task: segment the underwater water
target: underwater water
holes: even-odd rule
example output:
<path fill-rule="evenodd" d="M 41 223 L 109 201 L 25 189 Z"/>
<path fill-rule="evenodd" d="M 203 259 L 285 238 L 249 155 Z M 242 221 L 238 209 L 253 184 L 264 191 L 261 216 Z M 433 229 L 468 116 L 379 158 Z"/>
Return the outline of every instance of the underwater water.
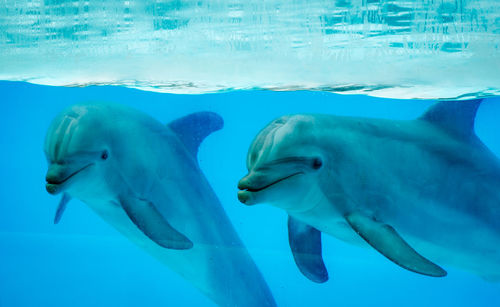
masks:
<path fill-rule="evenodd" d="M 449 275 L 443 278 L 433 278 L 412 273 L 397 266 L 372 249 L 366 249 L 346 244 L 328 235 L 323 235 L 323 257 L 331 279 L 323 284 L 313 283 L 303 276 L 296 267 L 288 245 L 287 218 L 284 211 L 264 204 L 248 207 L 239 202 L 236 195 L 238 180 L 247 173 L 245 164 L 248 147 L 257 133 L 272 120 L 282 115 L 298 113 L 318 113 L 392 119 L 414 119 L 423 113 L 435 101 L 383 99 L 365 96 L 303 91 L 292 92 L 244 91 L 197 95 L 164 94 L 110 86 L 92 86 L 81 88 L 55 87 L 3 81 L 0 85 L 2 104 L 0 142 L 1 146 L 0 231 L 0 306 L 214 306 L 212 302 L 189 283 L 121 235 L 80 201 L 72 200 L 58 225 L 52 224 L 59 199 L 47 193 L 45 186 L 47 163 L 43 150 L 45 135 L 52 119 L 66 107 L 79 102 L 94 101 L 114 102 L 138 109 L 165 123 L 195 111 L 210 111 L 218 113 L 224 120 L 224 128 L 210 135 L 202 142 L 198 157 L 200 166 L 221 202 L 236 230 L 268 283 L 278 306 L 498 306 L 500 302 L 500 284 L 487 282 L 477 276 L 457 268 L 444 266 Z M 486 98 L 479 108 L 475 125 L 476 134 L 496 156 L 500 156 L 500 140 L 498 136 L 500 105 L 500 98 Z"/>

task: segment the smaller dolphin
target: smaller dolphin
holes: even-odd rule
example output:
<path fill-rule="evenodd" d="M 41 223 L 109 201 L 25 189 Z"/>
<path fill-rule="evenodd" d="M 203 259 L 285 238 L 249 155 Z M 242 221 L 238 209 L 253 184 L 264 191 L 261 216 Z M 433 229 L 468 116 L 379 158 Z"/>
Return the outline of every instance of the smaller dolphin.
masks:
<path fill-rule="evenodd" d="M 288 225 L 289 243 L 296 263 L 301 272 L 312 281 L 320 283 L 328 280 L 328 274 L 322 259 L 321 231 L 346 242 L 366 247 L 371 246 L 387 258 L 405 269 L 428 276 L 441 277 L 448 273 L 436 263 L 463 268 L 491 281 L 500 279 L 500 162 L 477 137 L 473 131 L 475 115 L 481 100 L 463 102 L 449 101 L 437 103 L 418 119 L 406 121 L 318 115 L 301 115 L 283 116 L 273 121 L 258 134 L 249 149 L 247 160 L 248 174 L 239 181 L 238 199 L 245 204 L 268 203 L 285 210 L 289 216 Z"/>
<path fill-rule="evenodd" d="M 83 104 L 70 107 L 55 118 L 48 130 L 44 150 L 49 163 L 46 188 L 50 194 L 64 193 L 53 221 L 57 224 L 72 196 L 81 200 L 125 236 L 175 271 L 220 306 L 276 306 L 273 297 L 264 279 L 233 228 L 215 194 L 199 168 L 197 157 L 198 146 L 207 135 L 222 128 L 223 122 L 217 114 L 209 112 L 195 113 L 176 120 L 165 126 L 145 114 L 123 106 L 108 104 Z"/>

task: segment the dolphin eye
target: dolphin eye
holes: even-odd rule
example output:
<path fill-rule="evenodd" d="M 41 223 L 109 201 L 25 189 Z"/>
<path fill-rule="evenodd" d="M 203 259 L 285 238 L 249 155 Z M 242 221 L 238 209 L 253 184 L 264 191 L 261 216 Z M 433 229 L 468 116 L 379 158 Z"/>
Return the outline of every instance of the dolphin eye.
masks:
<path fill-rule="evenodd" d="M 101 155 L 101 159 L 104 160 L 106 160 L 107 159 L 109 155 L 107 150 L 104 150 Z"/>
<path fill-rule="evenodd" d="M 313 163 L 312 168 L 316 170 L 322 167 L 322 160 L 319 158 L 315 158 L 313 161 Z"/>

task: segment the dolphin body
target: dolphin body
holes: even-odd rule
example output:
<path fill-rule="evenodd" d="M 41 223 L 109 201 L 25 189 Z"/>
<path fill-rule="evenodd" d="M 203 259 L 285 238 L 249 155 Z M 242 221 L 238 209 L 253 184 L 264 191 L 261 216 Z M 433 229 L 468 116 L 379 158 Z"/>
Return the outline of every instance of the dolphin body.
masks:
<path fill-rule="evenodd" d="M 176 120 L 165 126 L 141 112 L 118 105 L 98 104 L 84 104 L 70 107 L 55 118 L 48 131 L 45 143 L 45 153 L 49 162 L 46 189 L 51 194 L 64 193 L 54 221 L 58 222 L 70 198 L 75 197 L 81 200 L 120 232 L 190 282 L 219 306 L 276 306 L 271 293 L 261 274 L 233 228 L 217 198 L 201 171 L 196 158 L 199 144 L 210 133 L 223 127 L 222 119 L 216 114 L 209 112 L 195 113 Z"/>
<path fill-rule="evenodd" d="M 321 256 L 321 231 L 349 243 L 374 248 L 387 258 L 404 268 L 421 274 L 438 277 L 445 276 L 447 272 L 436 264 L 455 266 L 476 274 L 490 281 L 498 281 L 500 277 L 500 162 L 478 138 L 473 131 L 475 115 L 481 100 L 438 102 L 416 120 L 391 120 L 321 115 L 301 115 L 283 116 L 273 121 L 258 134 L 249 149 L 247 160 L 248 174 L 239 181 L 238 199 L 247 206 L 265 202 L 285 210 L 289 216 L 288 224 L 289 242 L 297 266 L 304 275 L 313 281 L 320 283 L 328 280 L 328 274 Z"/>

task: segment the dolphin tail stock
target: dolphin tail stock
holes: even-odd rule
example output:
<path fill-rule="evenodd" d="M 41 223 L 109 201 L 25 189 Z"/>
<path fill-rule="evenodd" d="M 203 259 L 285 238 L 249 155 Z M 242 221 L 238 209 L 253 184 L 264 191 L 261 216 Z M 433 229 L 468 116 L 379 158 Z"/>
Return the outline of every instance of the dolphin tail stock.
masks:
<path fill-rule="evenodd" d="M 212 189 L 211 216 L 217 219 L 217 226 L 213 226 L 216 231 L 217 242 L 223 244 L 222 246 L 212 246 L 207 248 L 206 252 L 210 257 L 213 268 L 209 270 L 212 279 L 213 294 L 208 294 L 219 306 L 259 307 L 263 306 L 272 307 L 277 306 L 271 291 L 268 286 L 256 263 L 238 236 L 217 197 Z M 167 125 L 174 133 L 187 150 L 188 154 L 192 156 L 198 166 L 197 157 L 200 144 L 211 133 L 223 128 L 224 123 L 222 117 L 213 112 L 196 112 L 172 121 Z M 200 179 L 202 184 L 211 190 L 210 184 L 201 173 Z M 229 248 L 225 248 L 224 243 L 228 244 Z M 194 242 L 195 249 L 198 243 Z"/>

